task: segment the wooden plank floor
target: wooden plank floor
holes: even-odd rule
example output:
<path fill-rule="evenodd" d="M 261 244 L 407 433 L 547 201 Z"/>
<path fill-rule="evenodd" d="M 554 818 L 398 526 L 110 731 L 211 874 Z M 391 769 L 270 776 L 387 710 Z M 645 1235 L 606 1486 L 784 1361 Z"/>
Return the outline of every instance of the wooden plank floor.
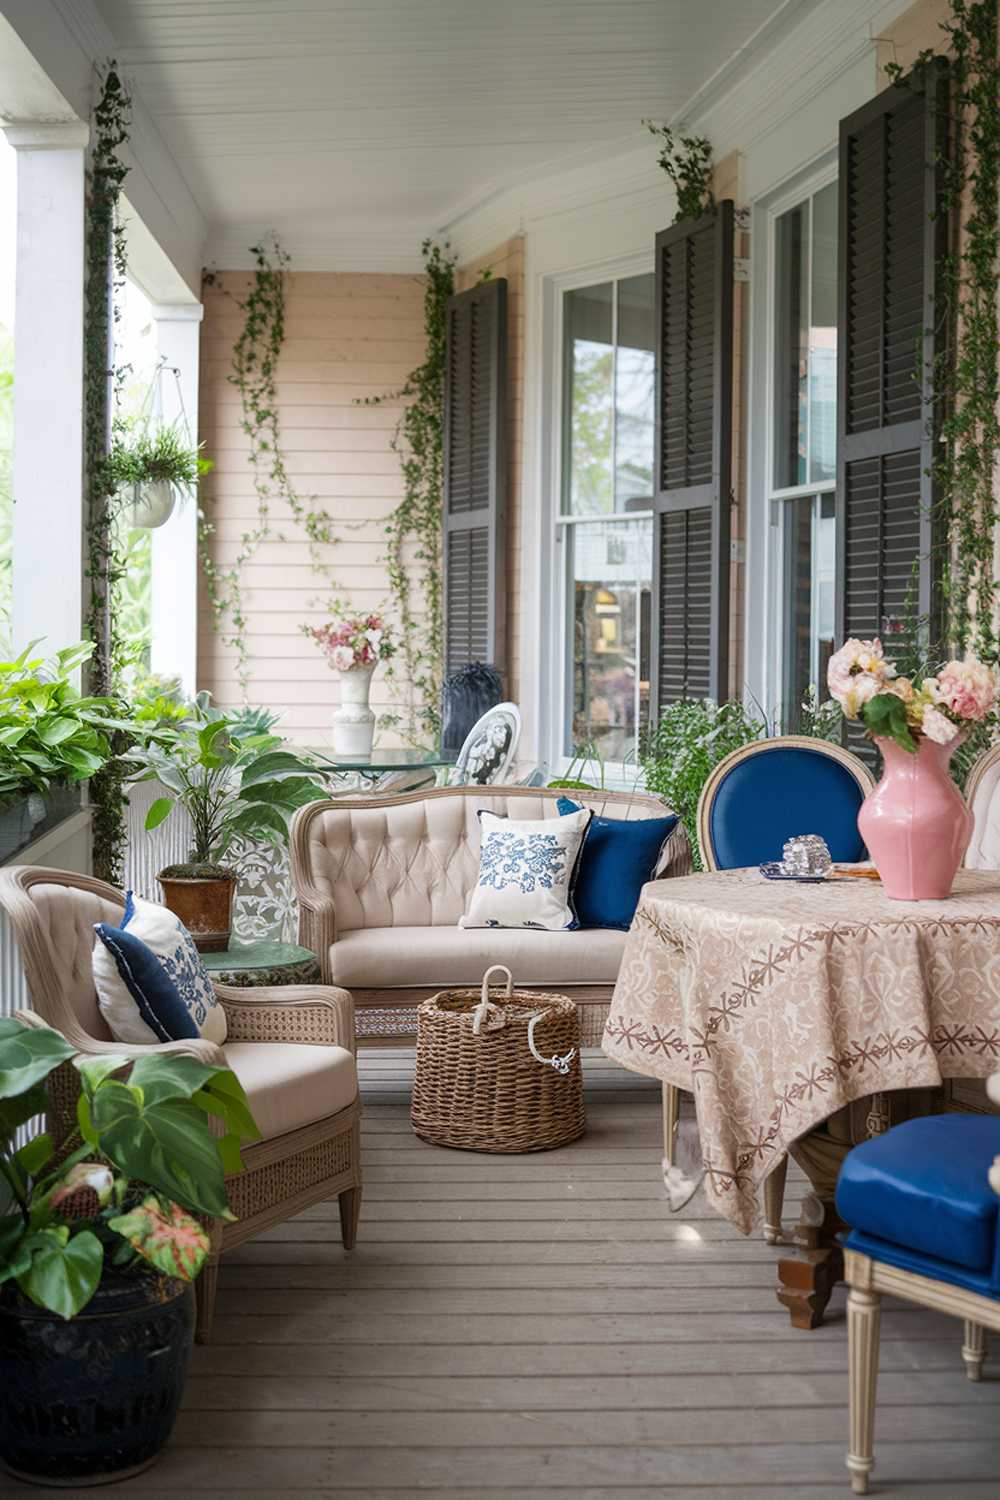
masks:
<path fill-rule="evenodd" d="M 407 1115 L 412 1053 L 362 1053 L 365 1188 L 358 1248 L 347 1256 L 340 1247 L 336 1205 L 323 1205 L 236 1252 L 223 1264 L 214 1342 L 195 1352 L 183 1411 L 172 1444 L 154 1472 L 115 1491 L 159 1498 L 307 1494 L 494 1500 L 610 1500 L 758 1500 L 777 1495 L 839 1500 L 851 1493 L 846 1471 L 846 1341 L 841 1290 L 827 1327 L 812 1334 L 793 1331 L 773 1294 L 775 1250 L 737 1234 L 697 1201 L 679 1217 L 668 1213 L 659 1174 L 659 1091 L 593 1053 L 586 1058 L 588 1134 L 570 1149 L 538 1156 L 490 1157 L 431 1148 L 412 1136 Z M 957 1322 L 892 1303 L 884 1313 L 874 1494 L 962 1500 L 1000 1496 L 999 1361 L 979 1388 L 964 1380 Z M 792 1173 L 787 1197 L 792 1211 L 802 1193 L 802 1179 Z"/>

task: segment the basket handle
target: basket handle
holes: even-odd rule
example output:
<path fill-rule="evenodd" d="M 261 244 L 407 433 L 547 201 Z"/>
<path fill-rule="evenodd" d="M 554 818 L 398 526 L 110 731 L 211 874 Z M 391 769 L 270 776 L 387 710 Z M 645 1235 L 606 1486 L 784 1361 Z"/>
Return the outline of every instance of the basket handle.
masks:
<path fill-rule="evenodd" d="M 568 1076 L 577 1051 L 576 1047 L 572 1047 L 566 1054 L 553 1056 L 548 1058 L 542 1055 L 537 1048 L 534 1038 L 534 1033 L 536 1025 L 547 1017 L 549 1011 L 539 1011 L 529 1019 L 527 1038 L 530 1051 L 533 1057 L 542 1064 L 551 1067 L 562 1076 Z"/>
<path fill-rule="evenodd" d="M 490 967 L 484 975 L 482 982 L 480 1003 L 473 1014 L 473 1034 L 478 1035 L 484 1022 L 488 1021 L 489 1012 L 492 1007 L 489 997 L 490 977 L 497 972 L 506 976 L 506 988 L 504 998 L 511 998 L 513 991 L 513 977 L 510 969 L 503 965 L 497 964 Z"/>

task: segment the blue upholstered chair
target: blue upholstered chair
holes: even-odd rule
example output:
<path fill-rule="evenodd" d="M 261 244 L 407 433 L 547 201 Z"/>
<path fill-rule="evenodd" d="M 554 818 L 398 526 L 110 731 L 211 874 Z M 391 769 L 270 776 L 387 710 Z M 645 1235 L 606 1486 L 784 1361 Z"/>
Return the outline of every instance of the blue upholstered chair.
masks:
<path fill-rule="evenodd" d="M 730 753 L 714 768 L 702 790 L 697 811 L 698 840 L 704 866 L 711 871 L 746 867 L 781 858 L 784 842 L 796 834 L 817 833 L 824 837 L 836 862 L 855 862 L 866 856 L 857 825 L 858 810 L 875 781 L 860 759 L 838 745 L 810 737 L 784 736 L 758 741 Z M 764 1239 L 773 1244 L 780 1240 L 787 1157 L 779 1159 L 764 1183 Z M 670 1084 L 663 1085 L 664 1163 L 673 1165 L 680 1092 Z"/>
<path fill-rule="evenodd" d="M 841 1170 L 836 1197 L 839 1215 L 852 1227 L 845 1241 L 849 1344 L 850 1446 L 847 1461 L 855 1494 L 866 1494 L 873 1463 L 874 1418 L 879 1346 L 880 1298 L 883 1292 L 965 1319 L 962 1354 L 969 1380 L 979 1381 L 985 1354 L 985 1330 L 1000 1330 L 1000 1198 L 991 1183 L 1000 1182 L 1000 1115 L 948 1114 L 910 1120 L 851 1150 Z M 999 1074 L 988 1085 L 994 1102 L 1000 1103 Z"/>

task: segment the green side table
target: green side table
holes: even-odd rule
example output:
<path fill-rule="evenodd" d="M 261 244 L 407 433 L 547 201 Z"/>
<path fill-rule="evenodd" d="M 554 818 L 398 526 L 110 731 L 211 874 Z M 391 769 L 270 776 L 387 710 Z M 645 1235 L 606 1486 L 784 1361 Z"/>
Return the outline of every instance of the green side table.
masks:
<path fill-rule="evenodd" d="M 319 983 L 321 976 L 318 959 L 312 951 L 298 945 L 269 941 L 246 943 L 233 941 L 227 950 L 201 954 L 207 970 L 215 982 L 238 987 L 260 987 Z"/>

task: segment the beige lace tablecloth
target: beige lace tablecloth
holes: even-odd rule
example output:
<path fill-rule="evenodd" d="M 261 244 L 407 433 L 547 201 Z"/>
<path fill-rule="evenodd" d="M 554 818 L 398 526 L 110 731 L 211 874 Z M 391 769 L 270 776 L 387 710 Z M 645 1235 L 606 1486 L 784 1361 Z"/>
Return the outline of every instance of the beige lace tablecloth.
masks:
<path fill-rule="evenodd" d="M 759 1219 L 759 1185 L 792 1141 L 854 1099 L 884 1090 L 938 1085 L 944 1077 L 979 1077 L 995 1072 L 1000 1054 L 1000 872 L 960 871 L 948 901 L 909 903 L 890 901 L 877 883 L 858 880 L 804 884 L 770 881 L 746 869 L 653 882 L 645 887 L 629 934 L 603 1040 L 604 1052 L 623 1065 L 694 1092 L 709 1198 L 721 1214 L 748 1233 Z"/>

